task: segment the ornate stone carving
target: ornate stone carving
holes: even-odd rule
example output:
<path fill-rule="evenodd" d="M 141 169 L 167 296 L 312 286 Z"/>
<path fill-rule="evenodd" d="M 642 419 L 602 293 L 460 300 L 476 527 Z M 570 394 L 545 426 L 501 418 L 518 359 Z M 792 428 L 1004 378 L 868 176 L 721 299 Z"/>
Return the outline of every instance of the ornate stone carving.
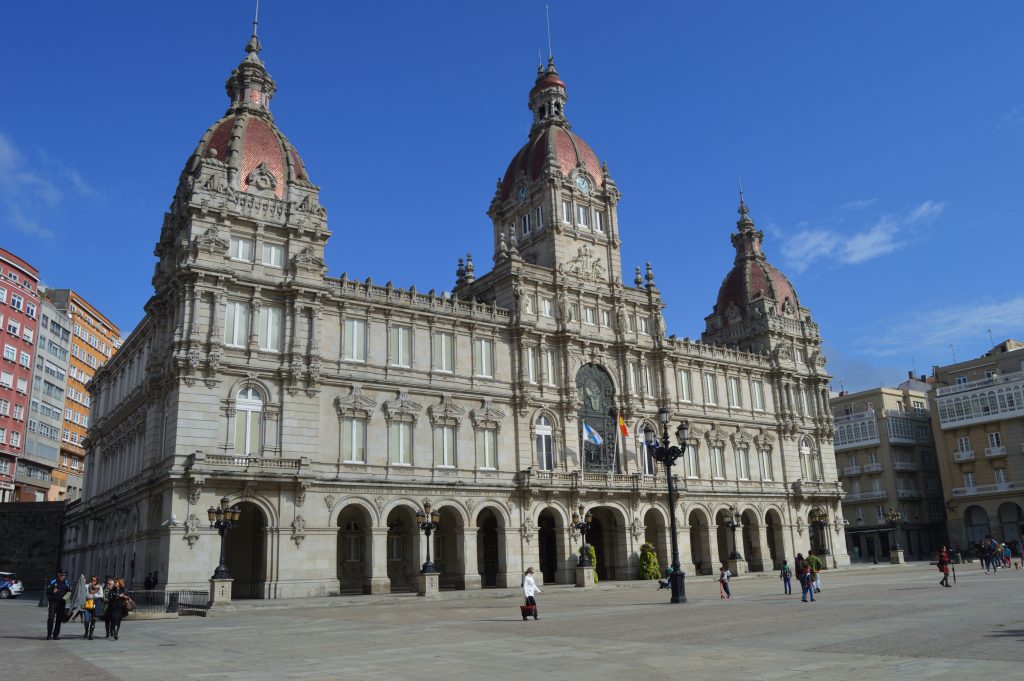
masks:
<path fill-rule="evenodd" d="M 386 499 L 382 496 L 377 496 L 374 501 L 376 507 L 378 512 L 382 514 Z"/>
<path fill-rule="evenodd" d="M 536 529 L 531 519 L 527 517 L 523 522 L 520 528 L 520 532 L 524 540 L 528 543 L 532 542 L 535 535 Z"/>
<path fill-rule="evenodd" d="M 187 354 L 187 359 L 190 371 L 195 371 L 200 365 L 202 357 L 201 353 L 195 349 L 190 349 Z"/>
<path fill-rule="evenodd" d="M 369 419 L 377 408 L 377 403 L 370 398 L 363 395 L 360 385 L 354 385 L 349 395 L 335 398 L 335 408 L 340 419 L 343 416 L 359 417 Z"/>
<path fill-rule="evenodd" d="M 472 410 L 471 417 L 474 428 L 489 427 L 500 428 L 502 420 L 506 417 L 506 413 L 494 407 L 493 402 L 489 399 L 484 402 L 483 408 Z"/>
<path fill-rule="evenodd" d="M 255 498 L 258 485 L 255 481 L 250 480 L 244 483 L 240 496 L 240 500 L 251 500 Z"/>
<path fill-rule="evenodd" d="M 306 522 L 301 515 L 297 515 L 291 524 L 292 531 L 291 538 L 295 543 L 297 547 L 300 547 L 305 535 Z"/>
<path fill-rule="evenodd" d="M 190 486 L 188 496 L 189 505 L 197 505 L 200 499 L 202 491 L 202 484 L 199 482 L 193 481 Z"/>
<path fill-rule="evenodd" d="M 329 494 L 324 497 L 323 500 L 328 510 L 332 509 L 335 503 L 336 499 L 333 495 Z"/>
<path fill-rule="evenodd" d="M 261 162 L 255 169 L 251 171 L 247 178 L 247 182 L 251 190 L 255 189 L 257 194 L 268 196 L 273 196 L 277 183 L 277 179 L 265 162 Z"/>
<path fill-rule="evenodd" d="M 635 541 L 639 541 L 645 536 L 645 527 L 638 517 L 634 517 L 630 527 L 630 531 Z"/>
<path fill-rule="evenodd" d="M 188 543 L 191 550 L 200 537 L 199 531 L 200 523 L 199 518 L 194 514 L 189 514 L 185 521 L 184 526 L 185 531 L 184 538 Z"/>
<path fill-rule="evenodd" d="M 397 418 L 415 421 L 418 419 L 419 413 L 422 409 L 422 405 L 412 400 L 407 392 L 402 391 L 396 399 L 384 403 L 385 417 L 389 422 Z"/>
<path fill-rule="evenodd" d="M 324 260 L 311 246 L 307 246 L 291 258 L 292 266 L 295 271 L 301 269 L 314 272 L 319 272 L 323 271 L 325 264 Z"/>
<path fill-rule="evenodd" d="M 229 242 L 220 236 L 217 227 L 211 226 L 204 231 L 204 233 L 196 237 L 195 242 L 197 250 L 205 251 L 213 255 L 222 254 L 226 254 L 229 246 Z"/>
<path fill-rule="evenodd" d="M 799 535 L 803 536 L 802 535 L 804 531 L 804 523 L 802 518 L 797 518 L 796 525 L 796 529 Z"/>
<path fill-rule="evenodd" d="M 301 507 L 304 505 L 308 491 L 311 486 L 311 484 L 307 482 L 302 482 L 297 485 L 296 492 L 295 503 L 296 507 Z"/>
<path fill-rule="evenodd" d="M 570 274 L 578 276 L 587 281 L 599 281 L 603 279 L 605 275 L 605 268 L 600 257 L 596 257 L 593 248 L 585 244 L 578 249 L 577 255 L 568 262 L 566 270 Z"/>
<path fill-rule="evenodd" d="M 439 403 L 428 407 L 428 411 L 431 422 L 435 425 L 449 424 L 459 426 L 465 414 L 466 410 L 454 404 L 449 394 L 444 394 Z"/>

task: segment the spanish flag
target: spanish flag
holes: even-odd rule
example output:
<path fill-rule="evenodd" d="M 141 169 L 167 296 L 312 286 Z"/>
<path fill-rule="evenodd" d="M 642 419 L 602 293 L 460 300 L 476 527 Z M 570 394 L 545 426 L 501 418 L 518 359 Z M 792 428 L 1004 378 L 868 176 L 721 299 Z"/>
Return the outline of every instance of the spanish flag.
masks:
<path fill-rule="evenodd" d="M 624 437 L 629 437 L 629 431 L 627 426 L 622 416 L 620 414 L 618 421 L 620 431 Z"/>

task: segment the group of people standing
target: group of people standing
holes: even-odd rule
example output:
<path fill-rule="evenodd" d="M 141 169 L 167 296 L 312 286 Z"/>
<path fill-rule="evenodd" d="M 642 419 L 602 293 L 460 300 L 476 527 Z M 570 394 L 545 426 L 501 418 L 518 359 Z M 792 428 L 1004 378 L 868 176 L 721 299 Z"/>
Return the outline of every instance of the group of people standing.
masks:
<path fill-rule="evenodd" d="M 783 560 L 783 564 L 780 570 L 780 578 L 783 582 L 785 595 L 792 594 L 792 581 L 794 574 L 801 586 L 802 602 L 815 602 L 815 593 L 821 593 L 821 579 L 822 561 L 811 551 L 805 559 L 802 553 L 798 553 L 793 567 L 791 568 L 787 560 Z"/>
<path fill-rule="evenodd" d="M 1024 538 L 1007 542 L 1000 542 L 991 537 L 986 537 L 979 543 L 979 554 L 986 574 L 995 574 L 999 568 L 1008 569 L 1012 563 L 1017 570 L 1021 569 L 1024 558 Z"/>
<path fill-rule="evenodd" d="M 101 585 L 98 576 L 94 576 L 87 582 L 83 575 L 73 591 L 63 569 L 59 569 L 55 578 L 50 580 L 46 589 L 46 596 L 48 603 L 47 628 L 46 640 L 59 640 L 62 624 L 80 615 L 84 628 L 83 638 L 93 640 L 97 619 L 104 621 L 105 638 L 113 638 L 118 641 L 121 623 L 130 600 L 123 579 L 107 576 Z"/>

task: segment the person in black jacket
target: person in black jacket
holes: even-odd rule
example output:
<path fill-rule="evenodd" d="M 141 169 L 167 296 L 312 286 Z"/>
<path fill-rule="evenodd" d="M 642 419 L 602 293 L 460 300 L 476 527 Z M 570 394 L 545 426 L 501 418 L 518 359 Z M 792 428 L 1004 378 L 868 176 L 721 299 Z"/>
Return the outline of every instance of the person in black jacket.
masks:
<path fill-rule="evenodd" d="M 124 585 L 124 580 L 119 578 L 114 580 L 114 585 L 106 593 L 107 615 L 110 627 L 110 635 L 116 640 L 118 640 L 120 627 L 124 612 L 125 602 L 127 595 Z"/>
<path fill-rule="evenodd" d="M 46 594 L 48 602 L 47 629 L 47 640 L 59 640 L 61 627 L 66 615 L 66 607 L 65 596 L 70 592 L 71 588 L 65 577 L 65 572 L 63 568 L 59 568 L 54 579 L 50 580 L 46 588 Z"/>

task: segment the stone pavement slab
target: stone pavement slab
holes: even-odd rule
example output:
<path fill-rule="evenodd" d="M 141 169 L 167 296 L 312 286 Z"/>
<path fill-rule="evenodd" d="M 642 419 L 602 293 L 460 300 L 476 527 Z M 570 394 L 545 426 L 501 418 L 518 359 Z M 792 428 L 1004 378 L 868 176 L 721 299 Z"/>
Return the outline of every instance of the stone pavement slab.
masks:
<path fill-rule="evenodd" d="M 209 618 L 125 622 L 120 641 L 80 639 L 80 625 L 69 626 L 62 642 L 44 642 L 45 611 L 26 598 L 0 603 L 0 636 L 4 639 L 3 677 L 20 680 L 70 678 L 140 681 L 383 680 L 407 678 L 505 680 L 546 678 L 571 680 L 632 679 L 655 681 L 660 679 L 771 680 L 807 675 L 833 680 L 1018 678 L 1024 661 L 1024 572 L 1003 572 L 993 577 L 965 566 L 954 589 L 939 588 L 936 568 L 918 565 L 826 572 L 818 602 L 803 604 L 798 595 L 783 596 L 780 582 L 773 577 L 735 579 L 733 601 L 720 600 L 716 583 L 706 576 L 687 580 L 688 604 L 672 605 L 653 583 L 609 583 L 591 591 L 551 585 L 539 596 L 541 620 L 522 622 L 517 609 L 521 598 L 513 591 L 454 592 L 429 600 L 408 595 L 324 599 L 305 601 L 240 603 L 238 609 Z"/>

